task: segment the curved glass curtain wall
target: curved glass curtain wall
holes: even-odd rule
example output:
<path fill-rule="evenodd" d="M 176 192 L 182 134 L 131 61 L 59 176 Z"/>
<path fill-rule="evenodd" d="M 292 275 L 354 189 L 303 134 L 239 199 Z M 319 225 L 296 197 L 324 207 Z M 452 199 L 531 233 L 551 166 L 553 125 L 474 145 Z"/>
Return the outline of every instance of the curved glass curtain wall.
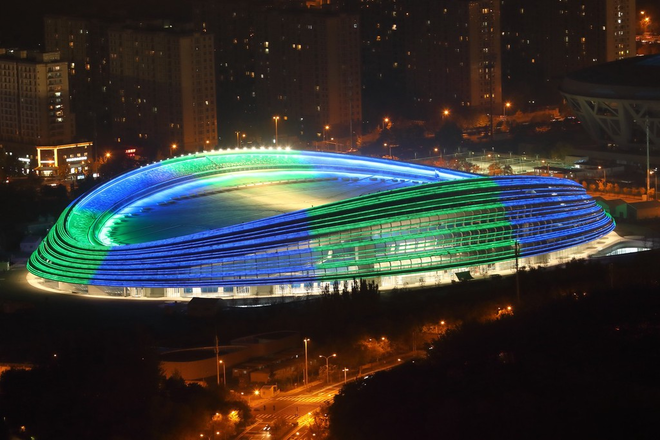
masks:
<path fill-rule="evenodd" d="M 207 153 L 173 159 L 125 174 L 76 201 L 66 210 L 50 233 L 30 259 L 28 268 L 34 275 L 68 283 L 106 286 L 181 287 L 273 285 L 378 277 L 488 264 L 515 258 L 515 243 L 520 245 L 520 257 L 539 255 L 589 242 L 610 232 L 614 227 L 613 221 L 577 183 L 562 179 L 527 176 L 480 177 L 470 174 L 399 162 L 325 153 L 259 150 Z M 167 239 L 124 245 L 108 245 L 108 238 L 100 238 L 104 227 L 114 214 L 130 203 L 195 179 L 256 169 L 261 170 L 314 170 L 326 172 L 371 174 L 380 178 L 414 180 L 415 185 L 338 201 L 324 205 L 248 222 Z"/>

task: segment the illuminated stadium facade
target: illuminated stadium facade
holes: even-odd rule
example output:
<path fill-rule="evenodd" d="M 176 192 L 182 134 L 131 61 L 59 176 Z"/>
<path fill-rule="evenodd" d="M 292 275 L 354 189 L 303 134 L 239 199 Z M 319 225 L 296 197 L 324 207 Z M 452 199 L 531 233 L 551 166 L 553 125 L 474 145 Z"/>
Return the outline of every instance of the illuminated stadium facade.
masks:
<path fill-rule="evenodd" d="M 567 260 L 577 249 L 612 232 L 614 223 L 577 182 L 537 176 L 504 176 L 488 177 L 408 163 L 348 155 L 263 148 L 207 152 L 170 159 L 126 173 L 88 193 L 71 204 L 29 260 L 28 269 L 46 285 L 63 291 L 116 296 L 187 298 L 193 297 L 250 298 L 322 293 L 334 281 L 347 282 L 354 279 L 374 280 L 384 289 L 407 285 L 407 280 L 431 283 L 460 271 L 475 271 L 511 267 L 516 257 L 530 261 L 560 252 Z"/>

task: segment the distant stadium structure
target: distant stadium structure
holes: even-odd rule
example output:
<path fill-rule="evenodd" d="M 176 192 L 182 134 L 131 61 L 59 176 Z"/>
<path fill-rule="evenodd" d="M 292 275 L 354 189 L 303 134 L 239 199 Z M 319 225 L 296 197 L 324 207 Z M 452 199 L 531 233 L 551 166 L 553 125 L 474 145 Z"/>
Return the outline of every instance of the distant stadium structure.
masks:
<path fill-rule="evenodd" d="M 623 148 L 646 149 L 648 127 L 650 149 L 660 149 L 660 79 L 660 54 L 647 56 L 628 58 L 595 66 L 568 74 L 561 85 L 561 93 L 593 139 L 603 144 L 615 144 Z"/>
<path fill-rule="evenodd" d="M 77 199 L 65 211 L 27 263 L 29 271 L 50 286 L 61 290 L 100 295 L 167 298 L 211 297 L 232 299 L 327 293 L 335 281 L 370 280 L 387 289 L 405 285 L 409 280 L 432 283 L 460 272 L 511 267 L 516 258 L 543 257 L 550 253 L 563 253 L 560 259 L 569 259 L 582 247 L 614 230 L 614 222 L 576 181 L 536 176 L 484 176 L 416 164 L 342 154 L 259 148 L 206 152 L 169 159 L 125 173 Z"/>

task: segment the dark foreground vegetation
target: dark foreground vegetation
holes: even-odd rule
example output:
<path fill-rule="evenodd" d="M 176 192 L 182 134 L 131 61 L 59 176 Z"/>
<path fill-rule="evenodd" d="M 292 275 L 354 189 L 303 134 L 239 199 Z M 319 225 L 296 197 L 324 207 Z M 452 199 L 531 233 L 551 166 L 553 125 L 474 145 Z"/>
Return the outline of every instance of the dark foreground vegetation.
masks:
<path fill-rule="evenodd" d="M 144 334 L 126 329 L 103 334 L 92 329 L 89 333 L 73 336 L 47 359 L 43 359 L 32 369 L 14 369 L 6 371 L 0 378 L 0 439 L 165 439 L 178 440 L 199 437 L 200 432 L 215 430 L 223 432 L 217 439 L 227 439 L 240 430 L 251 417 L 248 405 L 221 387 L 187 384 L 178 377 L 165 378 L 161 373 L 156 352 Z"/>
<path fill-rule="evenodd" d="M 321 299 L 249 309 L 225 309 L 206 319 L 185 315 L 182 304 L 162 308 L 159 304 L 101 300 L 63 296 L 13 293 L 24 308 L 13 313 L 0 311 L 0 361 L 32 364 L 32 370 L 6 372 L 0 379 L 0 439 L 12 432 L 20 438 L 169 439 L 199 438 L 200 433 L 216 427 L 228 439 L 251 419 L 248 408 L 232 393 L 211 383 L 205 388 L 162 377 L 158 367 L 158 347 L 212 346 L 217 335 L 222 345 L 234 338 L 266 331 L 295 330 L 308 339 L 311 360 L 320 354 L 337 353 L 330 375 L 343 379 L 341 367 L 356 373 L 361 366 L 416 349 L 430 352 L 428 360 L 415 362 L 346 387 L 330 410 L 330 432 L 333 439 L 472 438 L 648 438 L 660 428 L 654 418 L 660 411 L 659 363 L 660 331 L 660 253 L 653 251 L 598 261 L 574 261 L 559 269 L 535 268 L 520 272 L 520 303 L 517 299 L 514 276 L 416 290 L 380 293 L 371 286 L 347 291 L 330 291 Z M 315 377 L 324 365 L 310 363 L 310 375 Z M 511 304 L 514 315 L 497 313 Z M 6 302 L 11 292 L 1 291 L 0 298 Z M 450 330 L 438 330 L 440 321 Z"/>
<path fill-rule="evenodd" d="M 660 365 L 660 291 L 658 283 L 657 256 L 642 262 L 643 254 L 615 266 L 573 263 L 567 270 L 538 275 L 535 292 L 527 292 L 530 305 L 521 307 L 513 314 L 490 321 L 468 320 L 434 341 L 426 361 L 418 361 L 346 386 L 329 409 L 330 437 L 338 440 L 423 438 L 464 439 L 502 438 L 538 439 L 595 438 L 656 438 L 660 429 L 660 380 L 657 373 Z M 575 284 L 565 277 L 573 271 Z"/>

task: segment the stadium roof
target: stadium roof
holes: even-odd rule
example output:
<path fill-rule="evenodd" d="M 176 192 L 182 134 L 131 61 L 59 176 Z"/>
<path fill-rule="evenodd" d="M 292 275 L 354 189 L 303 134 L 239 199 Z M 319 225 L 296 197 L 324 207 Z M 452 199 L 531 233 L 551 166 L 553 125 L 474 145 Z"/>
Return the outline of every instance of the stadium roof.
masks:
<path fill-rule="evenodd" d="M 567 74 L 561 86 L 562 91 L 566 93 L 583 96 L 592 96 L 598 98 L 647 100 L 660 100 L 660 54 L 628 58 L 587 68 Z"/>
<path fill-rule="evenodd" d="M 317 152 L 262 150 L 205 152 L 164 161 L 125 174 L 90 191 L 68 207 L 28 263 L 28 269 L 38 277 L 76 285 L 159 288 L 184 289 L 206 289 L 199 293 L 217 295 L 227 289 L 235 293 L 238 287 L 298 285 L 305 283 L 312 289 L 332 281 L 374 278 L 464 268 L 554 252 L 590 242 L 609 233 L 615 224 L 576 181 L 534 176 L 496 176 L 488 177 L 403 162 Z M 240 295 L 252 292 L 243 288 Z"/>

